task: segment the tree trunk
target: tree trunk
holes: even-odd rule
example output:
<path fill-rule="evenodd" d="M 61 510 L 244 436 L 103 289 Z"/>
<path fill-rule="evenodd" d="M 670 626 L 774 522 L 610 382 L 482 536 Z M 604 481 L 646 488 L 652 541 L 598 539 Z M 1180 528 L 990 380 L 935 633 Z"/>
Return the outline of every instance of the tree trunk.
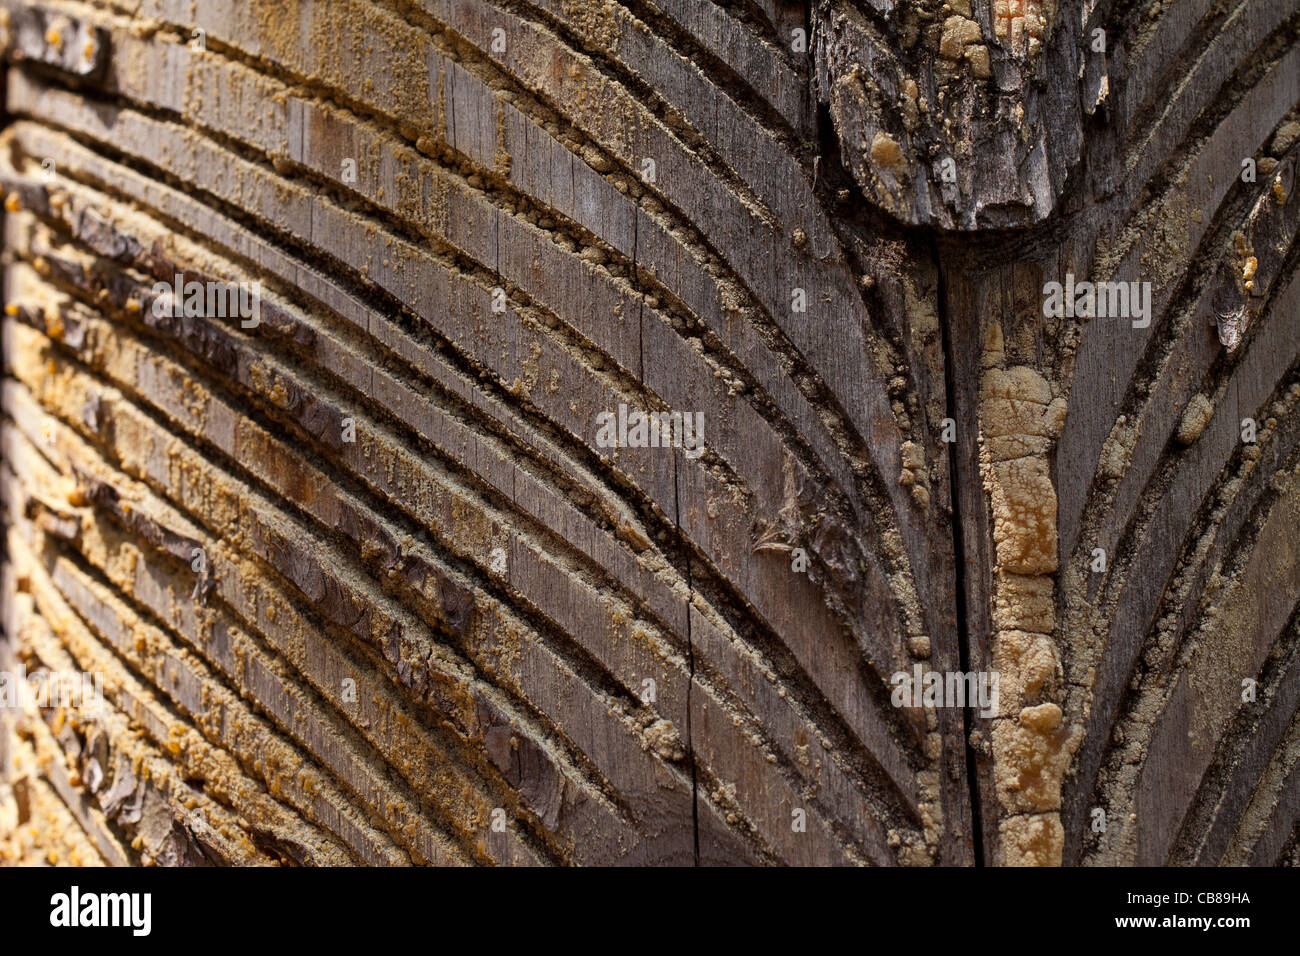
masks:
<path fill-rule="evenodd" d="M 1300 13 L 1272 0 L 917 0 L 100 0 L 3 6 L 4 370 L 0 426 L 5 671 L 10 690 L 55 675 L 0 715 L 0 861 L 88 864 L 1297 864 L 1300 860 L 1300 285 L 1297 274 Z"/>

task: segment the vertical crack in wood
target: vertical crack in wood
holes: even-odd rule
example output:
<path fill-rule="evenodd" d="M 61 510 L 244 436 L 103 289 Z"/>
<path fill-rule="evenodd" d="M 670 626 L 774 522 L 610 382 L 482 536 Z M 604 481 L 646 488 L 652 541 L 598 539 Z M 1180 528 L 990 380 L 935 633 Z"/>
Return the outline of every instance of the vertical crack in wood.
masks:
<path fill-rule="evenodd" d="M 953 441 L 948 443 L 947 461 L 952 517 L 952 546 L 956 583 L 955 595 L 957 647 L 961 671 L 968 673 L 972 670 L 970 620 L 967 609 L 968 591 L 968 557 L 964 536 L 958 459 L 960 443 Z M 946 413 L 955 424 L 966 419 L 965 410 L 959 407 L 960 393 L 956 387 L 953 339 L 948 312 L 945 264 L 936 233 L 930 230 L 928 249 L 937 274 L 936 308 L 938 312 L 944 361 Z M 963 712 L 963 727 L 962 746 L 966 773 L 974 860 L 977 867 L 984 867 L 987 857 L 982 806 L 973 737 L 977 730 L 974 704 L 968 700 Z"/>

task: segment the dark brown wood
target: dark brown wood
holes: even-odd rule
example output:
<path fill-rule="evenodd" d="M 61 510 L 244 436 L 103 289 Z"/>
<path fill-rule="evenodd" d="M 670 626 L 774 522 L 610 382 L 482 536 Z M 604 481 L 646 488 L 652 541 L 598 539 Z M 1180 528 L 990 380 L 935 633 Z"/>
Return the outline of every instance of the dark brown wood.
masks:
<path fill-rule="evenodd" d="M 0 3 L 5 55 L 3 405 L 3 666 L 103 672 L 111 691 L 97 714 L 27 709 L 0 720 L 0 858 L 108 864 L 863 864 L 1296 863 L 1297 425 L 1296 178 L 1300 68 L 1296 15 L 1267 0 L 1142 5 L 1028 0 L 348 0 L 64 3 Z M 1047 314 L 1048 282 L 1150 283 L 1150 320 Z M 627 410 L 702 420 L 703 448 L 604 440 Z M 917 672 L 998 682 L 998 701 L 897 702 L 895 685 Z M 253 294 L 258 313 L 183 307 L 186 283 Z"/>

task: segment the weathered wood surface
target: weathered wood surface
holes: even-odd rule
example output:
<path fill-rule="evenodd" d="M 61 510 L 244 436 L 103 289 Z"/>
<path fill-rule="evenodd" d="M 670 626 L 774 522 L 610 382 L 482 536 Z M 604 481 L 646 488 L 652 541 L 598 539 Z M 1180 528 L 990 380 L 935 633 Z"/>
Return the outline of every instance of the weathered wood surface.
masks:
<path fill-rule="evenodd" d="M 103 674 L 105 705 L 94 715 L 47 707 L 0 713 L 0 853 L 8 860 L 111 864 L 810 864 L 1298 863 L 1300 486 L 1296 171 L 1300 85 L 1297 14 L 1274 2 L 1041 4 L 1034 0 L 727 0 L 204 0 L 4 3 L 4 372 L 0 424 L 4 613 L 0 666 Z M 1151 319 L 1044 317 L 1044 288 L 1065 278 L 1152 283 Z M 998 674 L 997 709 L 893 706 L 891 677 L 914 669 Z M 598 416 L 621 408 L 703 415 L 703 449 L 606 445 Z M 154 287 L 182 281 L 258 283 L 258 323 L 202 310 L 172 315 Z"/>

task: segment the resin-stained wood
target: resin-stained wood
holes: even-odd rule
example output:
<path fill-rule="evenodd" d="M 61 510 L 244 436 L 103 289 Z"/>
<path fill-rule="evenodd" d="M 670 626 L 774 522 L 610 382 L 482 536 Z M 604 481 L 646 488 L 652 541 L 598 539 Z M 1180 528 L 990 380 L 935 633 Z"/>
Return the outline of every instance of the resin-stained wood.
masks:
<path fill-rule="evenodd" d="M 0 713 L 0 853 L 7 861 L 193 865 L 861 865 L 1295 862 L 1297 514 L 1296 112 L 1300 91 L 1296 19 L 1270 2 L 1076 5 L 1000 0 L 896 4 L 883 0 L 301 0 L 294 2 L 3 3 L 4 381 L 0 409 L 5 598 L 0 667 L 102 673 L 106 690 L 98 712 L 31 706 Z M 1149 321 L 1044 315 L 1044 285 L 1077 280 L 1150 283 Z M 915 671 L 999 676 L 996 706 L 896 706 L 894 686 Z M 699 424 L 696 440 L 635 441 L 640 413 Z M 186 283 L 233 297 L 186 310 Z M 612 448 L 604 423 L 629 421 L 634 440 Z"/>

